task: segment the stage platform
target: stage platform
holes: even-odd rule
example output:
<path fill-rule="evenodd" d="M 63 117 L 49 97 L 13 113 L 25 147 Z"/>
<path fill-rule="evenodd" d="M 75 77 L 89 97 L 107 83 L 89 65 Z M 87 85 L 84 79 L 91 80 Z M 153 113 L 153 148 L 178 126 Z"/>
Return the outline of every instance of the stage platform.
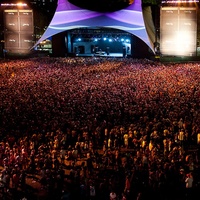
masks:
<path fill-rule="evenodd" d="M 123 54 L 121 53 L 109 53 L 109 54 L 108 56 L 105 52 L 105 54 L 76 54 L 77 57 L 115 57 L 122 58 L 123 56 Z"/>

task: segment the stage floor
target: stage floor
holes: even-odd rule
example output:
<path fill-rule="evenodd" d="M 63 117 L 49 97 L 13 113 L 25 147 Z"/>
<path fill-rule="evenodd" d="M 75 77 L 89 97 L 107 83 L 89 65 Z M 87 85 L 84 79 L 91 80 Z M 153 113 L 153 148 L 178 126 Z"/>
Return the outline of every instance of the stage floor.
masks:
<path fill-rule="evenodd" d="M 121 57 L 122 59 L 123 55 L 122 53 L 110 53 L 109 55 L 105 54 L 98 55 L 96 54 L 76 54 L 76 56 L 81 57 Z"/>

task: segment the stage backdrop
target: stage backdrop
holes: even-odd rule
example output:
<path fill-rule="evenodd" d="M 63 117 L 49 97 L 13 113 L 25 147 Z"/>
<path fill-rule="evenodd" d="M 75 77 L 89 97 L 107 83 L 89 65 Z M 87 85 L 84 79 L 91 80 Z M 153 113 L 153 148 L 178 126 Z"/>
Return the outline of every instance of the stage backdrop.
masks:
<path fill-rule="evenodd" d="M 136 36 L 147 44 L 154 53 L 153 42 L 150 38 L 154 38 L 149 36 L 145 27 L 145 24 L 143 16 L 141 4 L 141 0 L 136 0 L 130 5 L 124 9 L 112 12 L 106 12 L 106 13 L 94 11 L 83 9 L 72 4 L 66 0 L 58 0 L 58 3 L 56 11 L 48 27 L 40 39 L 36 43 L 33 48 L 36 47 L 39 43 L 48 38 L 59 33 L 72 29 L 92 27 L 97 28 L 112 28 L 122 30 L 130 33 Z"/>

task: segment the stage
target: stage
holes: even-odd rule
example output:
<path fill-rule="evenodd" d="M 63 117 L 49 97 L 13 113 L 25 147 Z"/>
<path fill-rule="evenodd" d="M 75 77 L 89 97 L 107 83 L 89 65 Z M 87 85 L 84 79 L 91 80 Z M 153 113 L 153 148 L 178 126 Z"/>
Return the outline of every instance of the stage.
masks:
<path fill-rule="evenodd" d="M 110 53 L 107 55 L 106 53 L 102 53 L 100 54 L 77 54 L 74 56 L 79 57 L 115 57 L 122 58 L 123 57 L 123 53 Z"/>

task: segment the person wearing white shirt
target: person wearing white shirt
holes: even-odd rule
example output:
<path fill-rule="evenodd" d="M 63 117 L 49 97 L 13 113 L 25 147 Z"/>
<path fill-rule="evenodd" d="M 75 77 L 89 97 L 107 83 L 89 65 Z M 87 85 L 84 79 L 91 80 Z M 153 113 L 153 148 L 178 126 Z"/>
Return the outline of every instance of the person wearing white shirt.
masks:
<path fill-rule="evenodd" d="M 186 197 L 188 200 L 191 199 L 193 184 L 193 176 L 191 172 L 190 173 L 186 175 L 185 184 L 186 182 Z"/>

